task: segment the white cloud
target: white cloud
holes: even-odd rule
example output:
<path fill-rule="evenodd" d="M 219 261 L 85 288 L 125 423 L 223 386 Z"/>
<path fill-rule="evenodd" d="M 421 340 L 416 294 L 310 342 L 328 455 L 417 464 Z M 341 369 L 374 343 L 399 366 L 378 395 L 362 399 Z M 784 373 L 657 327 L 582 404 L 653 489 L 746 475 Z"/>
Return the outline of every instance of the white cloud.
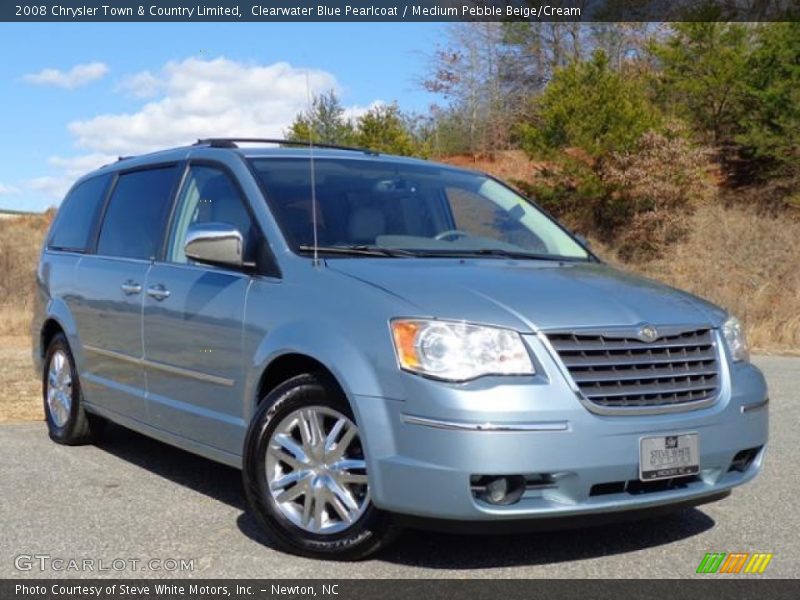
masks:
<path fill-rule="evenodd" d="M 0 195 L 10 195 L 19 193 L 19 189 L 13 186 L 7 185 L 0 182 Z"/>
<path fill-rule="evenodd" d="M 67 71 L 63 71 L 51 68 L 47 68 L 35 73 L 28 74 L 23 77 L 24 81 L 35 85 L 54 86 L 69 89 L 73 89 L 89 83 L 105 76 L 109 69 L 103 62 L 92 62 L 90 63 L 76 65 Z"/>
<path fill-rule="evenodd" d="M 344 113 L 344 117 L 349 120 L 355 120 L 371 110 L 386 104 L 383 100 L 376 100 L 366 106 L 355 105 L 345 108 Z"/>
<path fill-rule="evenodd" d="M 279 137 L 300 110 L 307 108 L 307 77 L 312 94 L 340 88 L 334 76 L 324 71 L 299 69 L 283 61 L 269 65 L 247 64 L 223 58 L 208 60 L 191 58 L 178 62 L 169 62 L 157 75 L 144 71 L 123 82 L 123 89 L 144 95 L 160 92 L 159 97 L 143 105 L 137 112 L 124 114 L 106 114 L 70 123 L 69 130 L 76 138 L 77 144 L 94 152 L 113 154 L 135 154 L 192 142 L 199 138 L 216 136 Z"/>
<path fill-rule="evenodd" d="M 163 81 L 148 70 L 139 73 L 125 77 L 116 88 L 116 91 L 124 93 L 137 98 L 151 98 L 157 95 L 163 88 Z"/>
<path fill-rule="evenodd" d="M 194 142 L 199 138 L 215 136 L 281 137 L 297 114 L 308 107 L 307 80 L 312 94 L 341 89 L 335 77 L 326 71 L 301 69 L 284 62 L 265 65 L 239 62 L 220 57 L 212 60 L 193 58 L 168 63 L 157 71 L 143 71 L 123 78 L 116 90 L 144 101 L 136 112 L 102 114 L 89 119 L 70 122 L 67 127 L 85 153 L 70 157 L 52 156 L 48 161 L 52 173 L 19 183 L 21 187 L 59 201 L 78 177 L 123 155 L 137 154 Z M 384 102 L 377 101 L 365 106 L 346 107 L 346 117 L 353 118 Z"/>
<path fill-rule="evenodd" d="M 53 156 L 48 159 L 48 164 L 63 171 L 65 175 L 68 175 L 76 178 L 88 172 L 115 161 L 118 157 L 114 155 L 99 153 L 93 153 L 69 157 Z"/>
<path fill-rule="evenodd" d="M 56 170 L 56 174 L 43 176 L 30 179 L 23 182 L 25 189 L 39 193 L 50 199 L 61 200 L 72 185 L 78 178 L 104 165 L 115 161 L 118 157 L 97 153 L 67 157 L 53 156 L 48 159 L 48 164 Z"/>
<path fill-rule="evenodd" d="M 30 179 L 24 182 L 25 187 L 31 191 L 38 192 L 48 198 L 56 200 L 61 200 L 73 182 L 66 176 L 52 176 L 48 175 Z"/>

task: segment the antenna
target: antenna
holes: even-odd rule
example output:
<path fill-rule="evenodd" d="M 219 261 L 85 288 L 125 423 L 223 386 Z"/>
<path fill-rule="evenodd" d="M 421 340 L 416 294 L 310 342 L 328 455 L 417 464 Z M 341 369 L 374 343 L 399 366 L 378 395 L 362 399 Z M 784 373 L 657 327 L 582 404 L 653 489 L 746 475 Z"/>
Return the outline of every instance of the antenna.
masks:
<path fill-rule="evenodd" d="M 310 169 L 310 177 L 312 210 L 313 246 L 313 267 L 319 267 L 318 246 L 317 207 L 314 153 L 314 135 L 313 106 L 310 85 L 309 73 L 306 71 L 306 80 L 309 128 L 309 147 Z"/>

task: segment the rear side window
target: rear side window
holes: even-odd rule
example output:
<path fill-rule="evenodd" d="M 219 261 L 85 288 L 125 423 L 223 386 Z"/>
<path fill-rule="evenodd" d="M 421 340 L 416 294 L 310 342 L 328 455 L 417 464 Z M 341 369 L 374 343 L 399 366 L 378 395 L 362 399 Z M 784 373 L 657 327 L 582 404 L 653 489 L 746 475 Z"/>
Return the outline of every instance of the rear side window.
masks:
<path fill-rule="evenodd" d="M 171 166 L 137 171 L 120 175 L 109 202 L 99 240 L 97 253 L 101 255 L 142 259 L 150 259 L 155 257 L 162 237 L 164 226 L 169 210 L 171 195 L 177 172 L 176 166 Z"/>
<path fill-rule="evenodd" d="M 109 180 L 110 175 L 101 175 L 87 180 L 74 187 L 63 202 L 54 223 L 52 233 L 48 243 L 49 249 L 83 252 L 87 251 L 90 245 Z"/>

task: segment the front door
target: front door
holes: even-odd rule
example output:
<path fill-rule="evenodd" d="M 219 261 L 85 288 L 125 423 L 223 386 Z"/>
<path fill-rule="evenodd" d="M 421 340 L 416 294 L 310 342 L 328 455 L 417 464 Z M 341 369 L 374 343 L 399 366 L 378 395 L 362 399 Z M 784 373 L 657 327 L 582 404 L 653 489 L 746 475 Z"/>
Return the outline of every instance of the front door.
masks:
<path fill-rule="evenodd" d="M 154 426 L 203 444 L 235 454 L 240 454 L 245 430 L 242 399 L 244 362 L 242 352 L 243 319 L 246 296 L 252 279 L 244 272 L 191 263 L 183 252 L 186 231 L 191 224 L 206 222 L 220 222 L 235 226 L 244 236 L 245 261 L 249 261 L 255 229 L 240 192 L 227 172 L 215 166 L 191 165 L 184 181 L 170 231 L 164 261 L 154 264 L 148 274 L 145 288 L 143 329 L 145 364 L 148 386 L 148 407 Z"/>

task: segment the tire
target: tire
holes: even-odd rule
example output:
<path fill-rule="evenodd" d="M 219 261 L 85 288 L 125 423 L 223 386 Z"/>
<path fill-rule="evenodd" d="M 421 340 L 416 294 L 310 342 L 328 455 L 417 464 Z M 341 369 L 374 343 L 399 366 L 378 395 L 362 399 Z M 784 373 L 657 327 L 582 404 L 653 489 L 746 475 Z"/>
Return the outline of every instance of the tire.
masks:
<path fill-rule="evenodd" d="M 45 354 L 42 379 L 44 412 L 50 438 L 57 443 L 67 445 L 81 445 L 96 441 L 105 426 L 105 420 L 100 417 L 89 414 L 85 411 L 81 387 L 73 356 L 66 338 L 61 332 L 52 338 Z"/>
<path fill-rule="evenodd" d="M 326 374 L 310 373 L 296 376 L 278 386 L 263 399 L 251 423 L 245 442 L 243 462 L 243 481 L 247 500 L 257 521 L 282 550 L 306 557 L 350 561 L 366 558 L 391 540 L 395 531 L 389 514 L 379 510 L 371 503 L 366 476 L 366 468 L 357 427 L 349 404 L 336 384 Z"/>

